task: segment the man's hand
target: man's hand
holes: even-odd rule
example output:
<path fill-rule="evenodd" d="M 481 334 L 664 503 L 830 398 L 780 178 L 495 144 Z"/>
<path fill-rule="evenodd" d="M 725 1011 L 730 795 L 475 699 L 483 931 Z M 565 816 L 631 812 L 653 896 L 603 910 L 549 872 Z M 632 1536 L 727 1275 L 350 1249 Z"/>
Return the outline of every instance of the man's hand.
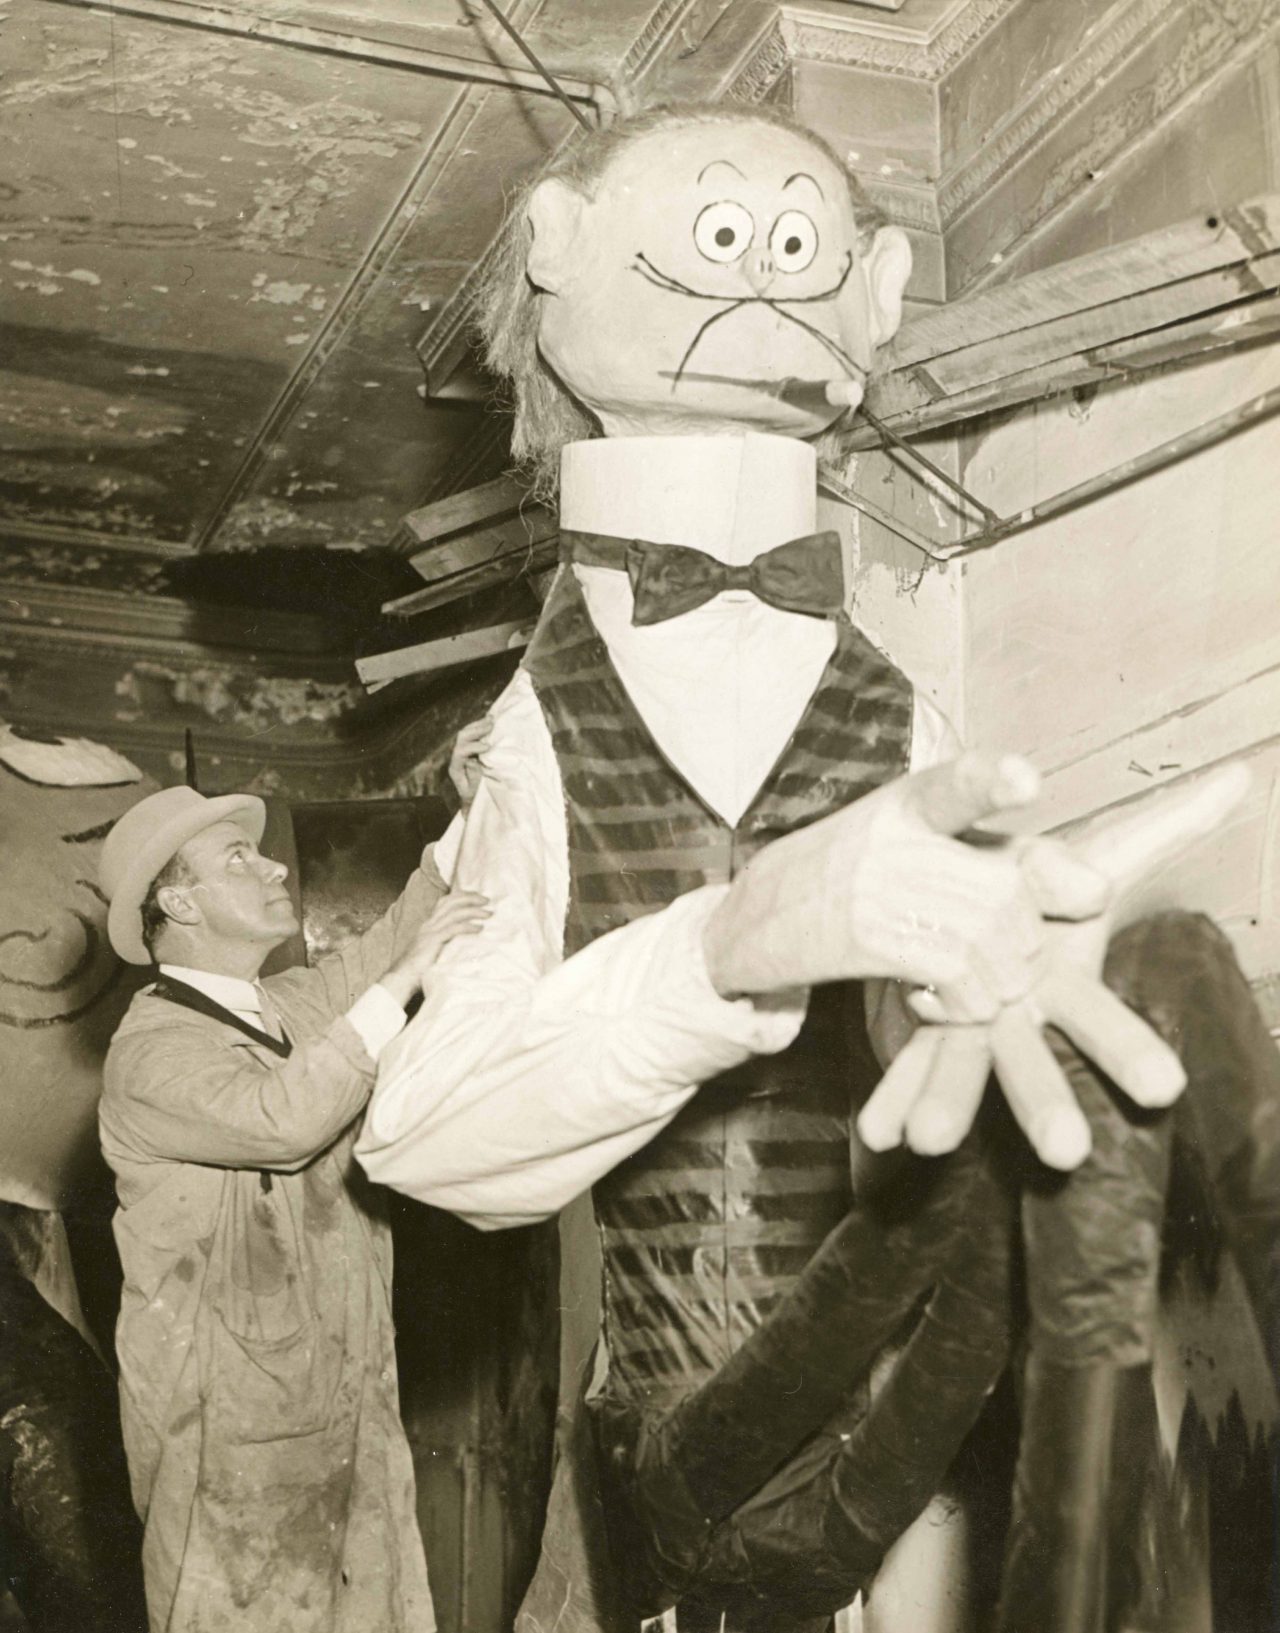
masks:
<path fill-rule="evenodd" d="M 1100 978 L 1108 942 L 1133 888 L 1174 861 L 1190 844 L 1214 831 L 1242 798 L 1250 780 L 1245 766 L 1235 763 L 1184 788 L 1157 795 L 1095 829 L 1075 847 L 1053 840 L 1012 841 L 1009 850 L 1018 856 L 1031 891 L 1046 918 L 1044 948 L 1033 986 L 1025 995 L 1005 1005 L 990 1025 L 955 1025 L 969 1018 L 942 989 L 914 994 L 909 1001 L 918 1016 L 929 1024 L 906 1043 L 859 1117 L 859 1133 L 870 1149 L 885 1149 L 903 1141 L 923 1155 L 953 1150 L 969 1131 L 993 1065 L 1012 1110 L 1042 1160 L 1059 1170 L 1075 1168 L 1087 1156 L 1091 1141 L 1088 1125 L 1041 1031 L 1046 1024 L 1057 1027 L 1140 1107 L 1157 1108 L 1173 1102 L 1186 1084 L 1178 1058 L 1144 1022 L 1103 985 Z M 1088 912 L 1096 881 L 1101 883 L 1101 907 Z"/>
<path fill-rule="evenodd" d="M 1042 915 L 1012 849 L 969 845 L 955 837 L 993 813 L 1026 804 L 1038 795 L 1039 777 L 1026 759 L 970 753 L 945 766 L 899 779 L 834 815 L 777 841 L 751 861 L 709 922 L 703 944 L 713 985 L 724 996 L 778 990 L 838 979 L 892 977 L 944 990 L 954 1011 L 969 1021 L 991 1020 L 1004 1004 L 1023 996 L 1034 984 L 1044 938 Z"/>
<path fill-rule="evenodd" d="M 419 928 L 409 948 L 391 969 L 381 977 L 380 983 L 403 1008 L 421 988 L 428 973 L 445 945 L 456 937 L 477 934 L 491 914 L 486 897 L 474 892 L 458 891 L 444 896 Z"/>
<path fill-rule="evenodd" d="M 461 808 L 464 813 L 470 808 L 483 778 L 483 754 L 491 743 L 492 721 L 488 715 L 461 728 L 456 738 L 449 759 L 449 776 L 459 796 Z"/>

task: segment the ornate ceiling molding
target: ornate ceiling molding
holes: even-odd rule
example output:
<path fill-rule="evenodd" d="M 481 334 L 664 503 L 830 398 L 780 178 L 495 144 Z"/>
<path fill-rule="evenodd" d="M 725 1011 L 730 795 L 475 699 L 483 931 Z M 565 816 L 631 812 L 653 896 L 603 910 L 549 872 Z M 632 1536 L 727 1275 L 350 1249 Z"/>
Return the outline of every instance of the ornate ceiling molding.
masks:
<path fill-rule="evenodd" d="M 801 5 L 781 5 L 781 24 L 792 59 L 859 68 L 889 75 L 934 82 L 944 77 L 1020 0 L 960 0 L 959 6 L 945 18 L 931 38 L 912 37 L 908 29 L 874 20 L 845 19 L 809 12 Z"/>
<path fill-rule="evenodd" d="M 612 79 L 612 85 L 621 100 L 625 97 L 626 88 L 641 83 L 678 40 L 685 20 L 699 8 L 699 0 L 661 0 L 641 33 L 633 43 Z"/>
<path fill-rule="evenodd" d="M 794 59 L 781 19 L 775 19 L 765 35 L 725 88 L 725 99 L 753 106 L 766 100 L 791 68 Z"/>
<path fill-rule="evenodd" d="M 1153 35 L 1182 26 L 1187 9 L 1164 0 L 1123 0 L 1073 58 L 1039 82 L 1022 105 L 984 141 L 974 157 L 940 182 L 938 190 L 939 213 L 944 226 L 959 220 L 1006 173 L 1048 140 L 1066 117 L 1097 95 L 1107 80 L 1150 43 Z M 1280 0 L 1249 0 L 1232 8 L 1236 17 L 1210 0 L 1196 0 L 1184 44 L 1144 92 L 1138 105 L 1101 123 L 1084 166 L 1097 168 L 1222 65 L 1246 38 L 1251 38 L 1280 19 Z"/>

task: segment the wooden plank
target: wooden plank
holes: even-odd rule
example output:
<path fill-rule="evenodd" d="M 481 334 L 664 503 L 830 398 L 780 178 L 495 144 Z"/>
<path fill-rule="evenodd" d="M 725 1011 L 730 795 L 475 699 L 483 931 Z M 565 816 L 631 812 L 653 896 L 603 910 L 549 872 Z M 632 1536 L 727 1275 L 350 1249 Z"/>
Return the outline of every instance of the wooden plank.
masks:
<path fill-rule="evenodd" d="M 506 553 L 457 572 L 441 581 L 383 604 L 382 612 L 394 617 L 410 617 L 451 603 L 469 595 L 507 583 L 522 575 L 536 580 L 555 564 L 558 554 L 558 536 L 530 547 Z"/>
<path fill-rule="evenodd" d="M 1280 331 L 1280 301 L 1263 299 L 1205 314 L 1034 367 L 953 396 L 940 396 L 910 370 L 877 382 L 867 394 L 873 411 L 900 435 L 909 436 L 1107 380 L 1259 340 Z M 879 434 L 865 424 L 850 433 L 848 444 L 851 452 L 879 446 Z"/>
<path fill-rule="evenodd" d="M 459 534 L 434 543 L 410 556 L 410 564 L 429 583 L 435 583 L 457 572 L 465 571 L 501 556 L 527 555 L 532 548 L 557 535 L 558 522 L 543 506 L 527 506 L 521 513 L 504 522 Z"/>
<path fill-rule="evenodd" d="M 1197 699 L 1163 718 L 1124 733 L 1094 750 L 1047 769 L 1042 756 L 1036 758 L 1045 774 L 1044 792 L 1036 808 L 1054 826 L 1083 817 L 1100 805 L 1134 797 L 1227 757 L 1251 752 L 1280 725 L 1280 664 L 1211 696 Z"/>
<path fill-rule="evenodd" d="M 533 625 L 527 621 L 510 622 L 357 659 L 356 668 L 361 680 L 367 683 L 385 683 L 408 675 L 434 672 L 469 663 L 527 645 Z"/>
<path fill-rule="evenodd" d="M 1200 217 L 1044 270 L 925 315 L 905 329 L 881 357 L 887 371 L 934 361 L 946 354 L 1185 279 L 1247 261 L 1280 248 L 1280 194 L 1264 194 L 1211 218 L 1214 225 Z"/>
<path fill-rule="evenodd" d="M 528 489 L 511 477 L 504 476 L 420 507 L 406 514 L 403 525 L 411 537 L 409 544 L 399 547 L 402 553 L 413 555 L 424 545 L 449 534 L 504 518 L 518 510 L 528 497 Z"/>
<path fill-rule="evenodd" d="M 1280 288 L 1280 252 L 1254 260 L 1122 298 L 961 349 L 928 362 L 928 375 L 950 394 L 990 383 L 1016 373 L 1121 340 Z"/>

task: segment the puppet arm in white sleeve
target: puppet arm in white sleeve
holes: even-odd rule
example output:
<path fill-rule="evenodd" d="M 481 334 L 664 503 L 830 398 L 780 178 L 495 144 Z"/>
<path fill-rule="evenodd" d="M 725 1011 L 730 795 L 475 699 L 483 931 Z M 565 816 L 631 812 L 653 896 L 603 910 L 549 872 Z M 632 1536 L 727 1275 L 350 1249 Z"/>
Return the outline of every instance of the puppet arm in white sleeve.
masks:
<path fill-rule="evenodd" d="M 564 962 L 563 936 L 568 884 L 567 835 L 558 766 L 539 704 L 522 670 L 494 709 L 491 747 L 484 753 L 485 779 L 471 809 L 453 873 L 453 884 L 488 896 L 493 914 L 479 935 L 450 942 L 428 981 L 421 1010 L 380 1058 L 378 1081 L 356 1150 L 369 1177 L 490 1229 L 518 1225 L 550 1216 L 653 1137 L 683 1106 L 700 1083 L 756 1054 L 776 1052 L 791 1043 L 804 1017 L 803 992 L 726 1000 L 714 991 L 702 953 L 705 924 L 729 887 L 710 885 L 604 937 Z"/>

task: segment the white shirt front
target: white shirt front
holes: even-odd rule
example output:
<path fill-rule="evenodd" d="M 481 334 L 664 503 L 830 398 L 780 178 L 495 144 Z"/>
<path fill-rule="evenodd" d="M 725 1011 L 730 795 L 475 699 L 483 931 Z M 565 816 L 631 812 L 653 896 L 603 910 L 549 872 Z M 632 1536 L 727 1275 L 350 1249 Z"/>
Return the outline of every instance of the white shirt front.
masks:
<path fill-rule="evenodd" d="M 224 974 L 162 962 L 160 971 L 194 988 L 259 1030 L 271 1034 L 272 1028 L 264 1022 L 261 990 L 257 983 Z M 376 1062 L 387 1044 L 403 1029 L 406 1019 L 405 1011 L 384 987 L 375 983 L 351 1005 L 345 1014 L 372 1060 Z"/>
<path fill-rule="evenodd" d="M 453 941 L 442 954 L 420 1013 L 386 1051 L 357 1152 L 371 1177 L 483 1225 L 510 1225 L 549 1216 L 654 1136 L 705 1080 L 753 1055 L 785 1049 L 804 1020 L 806 993 L 728 1001 L 714 992 L 702 956 L 702 931 L 728 887 L 706 886 L 562 959 L 568 888 L 568 836 L 558 762 L 530 677 L 521 669 L 496 704 L 484 778 L 456 851 L 438 844 L 436 866 L 458 886 L 486 894 L 494 912 L 480 935 Z M 661 625 L 635 627 L 628 578 L 612 569 L 576 567 L 589 611 L 623 683 L 659 747 L 696 790 L 731 824 L 737 821 L 787 745 L 835 647 L 831 622 L 766 607 L 748 592 L 734 590 Z M 745 437 L 617 438 L 570 445 L 562 459 L 561 522 L 569 530 L 690 545 L 734 564 L 815 529 L 816 475 L 812 448 L 793 439 L 751 434 Z M 913 726 L 912 767 L 933 762 L 950 751 L 945 721 L 918 698 Z"/>

